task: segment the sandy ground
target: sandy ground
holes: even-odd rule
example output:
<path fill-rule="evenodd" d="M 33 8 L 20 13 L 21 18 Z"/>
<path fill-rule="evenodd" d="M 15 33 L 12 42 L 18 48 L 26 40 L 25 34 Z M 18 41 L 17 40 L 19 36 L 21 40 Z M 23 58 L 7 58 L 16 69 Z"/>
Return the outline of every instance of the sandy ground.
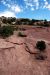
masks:
<path fill-rule="evenodd" d="M 18 37 L 16 31 L 15 34 L 8 38 L 4 39 L 0 38 L 0 75 L 50 75 L 50 28 L 46 29 L 48 28 L 31 28 L 33 29 L 28 29 L 25 31 L 23 32 L 28 36 L 24 38 L 22 37 Z M 35 57 L 34 53 L 38 52 L 37 51 L 35 48 L 35 47 L 37 40 L 41 40 L 42 38 L 46 43 L 47 46 L 46 51 L 47 58 L 44 60 L 39 60 L 35 59 Z M 28 46 L 30 50 L 33 54 L 31 54 L 26 50 L 26 46 Z"/>

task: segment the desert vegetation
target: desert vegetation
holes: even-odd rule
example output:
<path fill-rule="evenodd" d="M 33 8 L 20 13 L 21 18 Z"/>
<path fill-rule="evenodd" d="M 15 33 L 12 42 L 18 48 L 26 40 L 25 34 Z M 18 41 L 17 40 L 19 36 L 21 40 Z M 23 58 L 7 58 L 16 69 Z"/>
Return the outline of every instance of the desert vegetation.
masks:
<path fill-rule="evenodd" d="M 0 35 L 3 37 L 7 37 L 13 34 L 14 29 L 10 26 L 4 26 L 0 28 Z"/>
<path fill-rule="evenodd" d="M 37 41 L 36 46 L 37 50 L 39 50 L 39 52 L 36 56 L 37 59 L 43 60 L 47 57 L 44 55 L 46 50 L 46 46 L 45 41 L 40 40 L 42 41 Z"/>
<path fill-rule="evenodd" d="M 43 20 L 38 20 L 25 18 L 21 18 L 17 19 L 14 17 L 9 17 L 7 18 L 3 16 L 1 18 L 0 16 L 0 21 L 2 24 L 6 24 L 15 25 L 27 25 L 38 26 L 42 26 L 46 27 L 50 26 L 50 21 L 45 20 L 47 19 Z"/>
<path fill-rule="evenodd" d="M 41 52 L 45 51 L 46 47 L 46 45 L 44 41 L 37 41 L 36 46 L 36 47 L 40 52 L 43 51 Z"/>

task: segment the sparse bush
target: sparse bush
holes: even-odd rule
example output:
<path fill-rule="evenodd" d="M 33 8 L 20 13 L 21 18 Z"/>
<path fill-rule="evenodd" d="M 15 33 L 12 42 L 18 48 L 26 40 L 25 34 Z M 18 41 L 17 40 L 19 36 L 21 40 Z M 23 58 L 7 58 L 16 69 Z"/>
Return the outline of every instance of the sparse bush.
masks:
<path fill-rule="evenodd" d="M 37 41 L 36 46 L 36 48 L 40 50 L 41 51 L 45 51 L 46 47 L 46 45 L 44 41 Z"/>
<path fill-rule="evenodd" d="M 19 31 L 18 36 L 22 37 L 26 37 L 28 35 L 26 35 L 22 32 L 20 32 Z"/>
<path fill-rule="evenodd" d="M 13 34 L 13 28 L 10 26 L 4 26 L 0 28 L 0 32 L 1 36 L 6 37 L 7 37 Z"/>
<path fill-rule="evenodd" d="M 49 25 L 46 19 L 44 21 L 44 27 L 49 27 Z"/>
<path fill-rule="evenodd" d="M 40 52 L 35 55 L 36 59 L 43 60 L 47 57 L 45 53 L 47 52 L 45 52 L 46 46 L 46 45 L 44 41 L 37 41 L 36 46 L 36 47 L 39 51 Z"/>

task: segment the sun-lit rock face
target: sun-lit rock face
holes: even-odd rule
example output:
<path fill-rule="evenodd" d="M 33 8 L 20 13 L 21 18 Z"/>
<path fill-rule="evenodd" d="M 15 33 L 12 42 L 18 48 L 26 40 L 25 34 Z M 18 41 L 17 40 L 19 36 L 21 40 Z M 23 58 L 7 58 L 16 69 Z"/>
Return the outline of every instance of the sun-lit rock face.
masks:
<path fill-rule="evenodd" d="M 24 43 L 24 39 L 23 39 L 20 37 L 14 36 L 14 34 L 12 38 L 12 36 L 5 40 L 8 42 L 15 44 L 19 44 L 19 45 Z"/>
<path fill-rule="evenodd" d="M 0 50 L 3 49 L 13 48 L 14 46 L 12 43 L 8 42 L 7 43 L 4 39 L 0 39 Z"/>
<path fill-rule="evenodd" d="M 37 34 L 35 37 L 35 34 L 39 33 L 39 35 L 44 36 L 40 34 L 39 29 L 35 29 L 35 31 L 32 29 L 25 32 L 30 34 L 27 34 L 27 37 L 23 38 L 21 37 L 17 37 L 17 35 L 14 35 L 8 38 L 4 39 L 1 39 L 0 37 L 0 75 L 50 75 L 50 45 L 48 44 L 49 40 L 47 40 L 49 38 L 44 38 L 46 39 L 47 43 L 46 41 L 47 47 L 47 59 L 43 60 L 36 60 L 34 54 L 35 53 L 38 51 L 35 49 L 35 46 L 38 39 L 39 41 L 38 37 L 39 38 Z M 26 47 L 30 47 L 27 49 L 30 50 L 32 52 L 34 53 L 32 55 L 29 51 L 25 50 L 28 48 Z M 45 32 L 44 33 L 41 32 L 43 35 Z M 50 34 L 50 33 L 46 32 L 46 33 Z"/>

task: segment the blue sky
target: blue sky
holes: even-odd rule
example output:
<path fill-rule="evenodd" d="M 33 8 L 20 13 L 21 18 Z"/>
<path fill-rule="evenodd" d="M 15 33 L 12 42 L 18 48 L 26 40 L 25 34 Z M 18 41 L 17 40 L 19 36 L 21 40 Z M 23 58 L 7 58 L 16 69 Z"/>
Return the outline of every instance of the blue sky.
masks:
<path fill-rule="evenodd" d="M 23 18 L 37 19 L 45 19 L 50 20 L 50 0 L 0 0 L 0 16 L 10 17 Z"/>

